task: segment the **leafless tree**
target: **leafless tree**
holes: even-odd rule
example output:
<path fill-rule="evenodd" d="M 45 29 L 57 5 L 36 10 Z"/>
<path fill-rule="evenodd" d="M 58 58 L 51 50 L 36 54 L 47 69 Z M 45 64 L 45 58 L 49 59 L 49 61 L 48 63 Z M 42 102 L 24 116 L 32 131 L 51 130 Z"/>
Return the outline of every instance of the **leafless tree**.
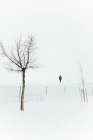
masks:
<path fill-rule="evenodd" d="M 83 100 L 86 101 L 84 100 L 88 101 L 87 95 L 87 91 L 85 87 L 85 83 L 84 76 L 81 64 L 79 64 L 80 66 L 81 78 L 82 83 L 82 87 L 80 93 L 81 91 L 81 100 Z"/>
<path fill-rule="evenodd" d="M 31 68 L 34 69 L 39 67 L 38 58 L 34 55 L 34 51 L 37 49 L 34 38 L 32 35 L 28 35 L 28 36 L 27 40 L 23 41 L 22 40 L 20 36 L 20 39 L 17 41 L 15 41 L 15 47 L 12 47 L 8 52 L 7 50 L 3 45 L 1 41 L 0 43 L 1 49 L 3 56 L 7 58 L 10 61 L 7 64 L 7 68 L 11 71 L 20 72 L 22 75 L 22 84 L 21 99 L 20 110 L 23 111 L 24 109 L 24 101 L 25 85 L 25 80 L 26 70 Z"/>

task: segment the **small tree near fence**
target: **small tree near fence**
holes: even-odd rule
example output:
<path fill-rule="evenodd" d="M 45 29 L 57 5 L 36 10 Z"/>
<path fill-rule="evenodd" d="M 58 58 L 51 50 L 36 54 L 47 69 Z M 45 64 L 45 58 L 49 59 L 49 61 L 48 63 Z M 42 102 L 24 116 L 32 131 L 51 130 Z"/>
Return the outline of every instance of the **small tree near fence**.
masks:
<path fill-rule="evenodd" d="M 23 111 L 24 109 L 24 101 L 25 85 L 25 77 L 27 69 L 34 69 L 39 67 L 38 58 L 34 56 L 34 52 L 36 49 L 37 48 L 35 44 L 34 37 L 32 35 L 28 35 L 28 36 L 27 40 L 23 41 L 22 40 L 20 36 L 20 39 L 17 41 L 15 41 L 15 47 L 12 47 L 10 51 L 6 51 L 8 50 L 3 46 L 2 42 L 0 42 L 0 45 L 3 56 L 7 58 L 10 61 L 7 64 L 7 68 L 11 71 L 13 71 L 18 72 L 22 74 L 22 84 L 21 99 L 20 110 Z"/>
<path fill-rule="evenodd" d="M 81 101 L 85 101 L 83 102 L 88 101 L 87 92 L 86 87 L 85 89 L 85 84 L 83 72 L 81 64 L 80 65 L 80 69 L 81 75 L 82 87 L 80 90 L 81 97 Z"/>

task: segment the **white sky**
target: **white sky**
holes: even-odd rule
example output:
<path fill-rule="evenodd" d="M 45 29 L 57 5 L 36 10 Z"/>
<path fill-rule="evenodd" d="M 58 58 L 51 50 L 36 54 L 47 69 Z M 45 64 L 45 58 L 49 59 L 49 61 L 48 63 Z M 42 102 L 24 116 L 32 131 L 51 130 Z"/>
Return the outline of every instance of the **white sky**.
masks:
<path fill-rule="evenodd" d="M 86 82 L 93 82 L 93 1 L 91 0 L 77 0 L 79 1 L 71 0 L 17 0 L 2 0 L 0 3 L 0 40 L 2 40 L 6 47 L 12 44 L 14 40 L 18 38 L 22 33 L 23 37 L 32 32 L 36 37 L 37 42 L 37 46 L 39 46 L 38 54 L 39 56 L 40 62 L 44 67 L 34 71 L 30 71 L 27 75 L 27 81 L 33 83 L 58 83 L 58 77 L 61 73 L 63 78 L 63 83 L 76 83 L 80 82 L 80 76 L 79 61 L 82 65 L 84 74 Z M 0 83 L 18 83 L 20 78 L 18 74 L 7 72 L 1 62 L 0 71 L 1 71 L 0 76 Z"/>

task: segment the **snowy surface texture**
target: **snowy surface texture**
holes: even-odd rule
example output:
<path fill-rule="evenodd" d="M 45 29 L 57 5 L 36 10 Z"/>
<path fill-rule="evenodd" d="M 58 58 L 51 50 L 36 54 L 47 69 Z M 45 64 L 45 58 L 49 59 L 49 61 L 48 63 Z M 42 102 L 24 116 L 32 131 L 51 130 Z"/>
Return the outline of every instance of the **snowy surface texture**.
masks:
<path fill-rule="evenodd" d="M 26 100 L 25 103 L 25 111 L 23 112 L 20 111 L 20 105 L 19 100 L 18 93 L 14 96 L 14 94 L 13 95 L 9 94 L 9 87 L 4 88 L 3 86 L 1 89 L 0 87 L 0 140 L 93 140 L 93 96 L 89 94 L 88 98 L 88 102 L 81 102 L 80 95 L 79 91 L 77 96 L 73 96 L 73 94 L 66 96 L 66 93 L 62 92 L 61 93 L 62 89 L 62 88 L 57 87 L 57 91 L 56 89 L 49 88 L 52 90 L 47 89 L 47 97 L 45 94 L 46 89 L 44 88 L 39 89 L 38 91 L 42 90 L 42 92 L 41 96 L 37 91 L 38 95 L 38 99 L 33 97 L 35 99 L 33 100 Z M 10 91 L 14 93 L 14 91 L 13 87 Z M 32 91 L 35 92 L 36 97 L 36 92 L 38 88 Z M 17 88 L 16 92 L 19 92 Z"/>

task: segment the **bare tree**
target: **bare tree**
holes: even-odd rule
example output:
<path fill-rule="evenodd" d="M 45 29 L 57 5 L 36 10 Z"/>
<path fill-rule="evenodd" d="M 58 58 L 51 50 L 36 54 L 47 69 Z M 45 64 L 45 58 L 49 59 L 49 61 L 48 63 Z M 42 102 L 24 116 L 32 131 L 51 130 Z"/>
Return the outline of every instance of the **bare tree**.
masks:
<path fill-rule="evenodd" d="M 22 75 L 22 84 L 21 99 L 20 110 L 23 111 L 24 109 L 24 101 L 25 85 L 25 80 L 26 70 L 31 68 L 34 69 L 39 67 L 38 58 L 34 56 L 34 52 L 37 48 L 35 43 L 34 38 L 32 35 L 28 35 L 28 36 L 27 40 L 23 41 L 22 40 L 20 36 L 20 39 L 17 41 L 15 41 L 15 47 L 12 47 L 8 52 L 5 48 L 2 43 L 2 42 L 0 43 L 1 49 L 3 56 L 7 58 L 10 61 L 7 64 L 7 68 L 11 71 L 20 72 Z"/>
<path fill-rule="evenodd" d="M 85 83 L 84 76 L 81 64 L 79 64 L 80 66 L 81 78 L 82 82 L 81 95 L 81 100 L 85 100 L 83 101 L 87 100 L 88 101 L 87 95 L 87 91 L 85 87 Z"/>

